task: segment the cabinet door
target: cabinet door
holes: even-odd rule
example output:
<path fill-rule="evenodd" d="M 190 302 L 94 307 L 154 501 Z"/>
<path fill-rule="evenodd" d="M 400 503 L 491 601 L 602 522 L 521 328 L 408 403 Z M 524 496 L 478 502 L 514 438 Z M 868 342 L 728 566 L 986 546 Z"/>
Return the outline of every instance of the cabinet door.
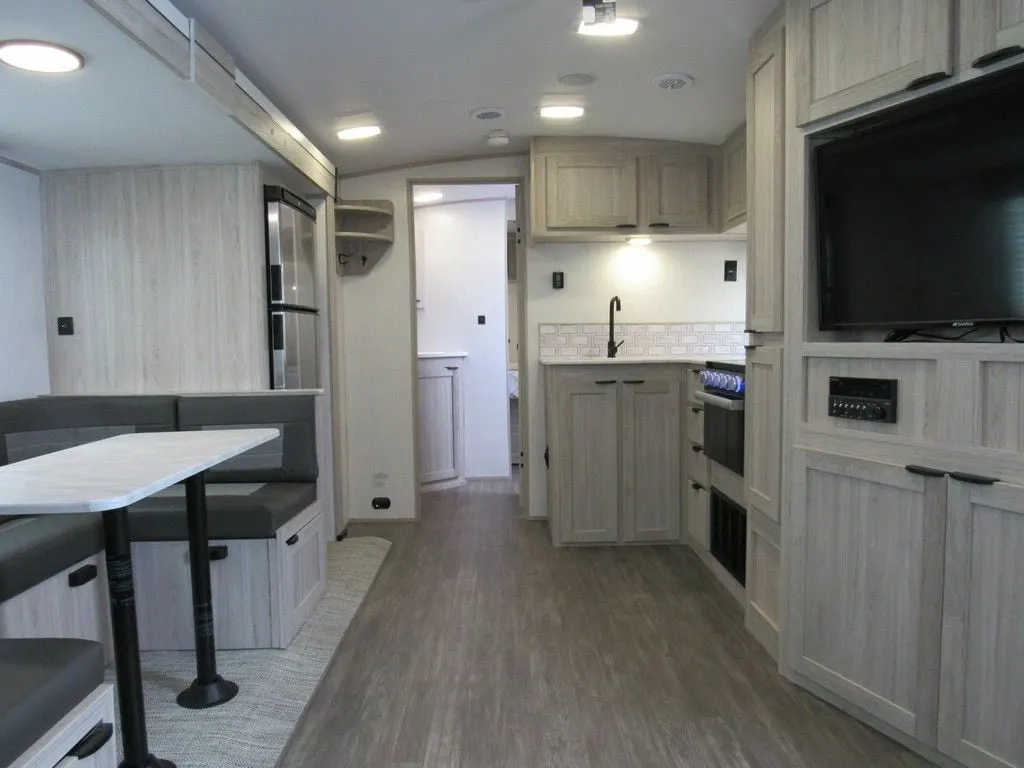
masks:
<path fill-rule="evenodd" d="M 730 230 L 746 221 L 747 207 L 747 150 L 746 127 L 744 126 L 726 142 L 723 148 L 723 229 Z"/>
<path fill-rule="evenodd" d="M 745 472 L 748 505 L 773 521 L 780 522 L 781 455 L 782 447 L 782 347 L 761 347 L 748 352 L 746 371 L 745 428 Z"/>
<path fill-rule="evenodd" d="M 919 78 L 939 73 L 952 73 L 951 0 L 791 0 L 791 43 L 797 46 L 797 94 L 798 124 L 804 124 L 869 102 L 903 90 Z"/>
<path fill-rule="evenodd" d="M 553 456 L 552 470 L 556 473 L 559 486 L 557 514 L 562 543 L 571 544 L 618 542 L 619 536 L 619 462 L 618 389 L 615 381 L 596 381 L 568 378 L 560 380 L 557 416 L 559 422 L 558 455 Z"/>
<path fill-rule="evenodd" d="M 785 112 L 785 27 L 780 23 L 754 45 L 748 69 L 747 82 L 748 133 L 747 146 L 748 191 L 747 204 L 748 245 L 747 266 L 747 326 L 755 332 L 783 332 L 784 310 L 784 288 Z"/>
<path fill-rule="evenodd" d="M 714 158 L 704 151 L 660 153 L 644 160 L 645 223 L 654 231 L 673 230 L 699 232 L 715 231 L 715 214 L 712 203 L 714 163 Z"/>
<path fill-rule="evenodd" d="M 990 487 L 973 486 L 950 480 L 949 517 L 942 624 L 942 648 L 939 749 L 970 768 L 1024 768 L 1024 573 L 1024 488 L 1000 484 Z"/>
<path fill-rule="evenodd" d="M 617 227 L 635 227 L 638 222 L 638 195 L 637 162 L 636 156 L 608 151 L 603 153 L 549 156 L 545 159 L 546 176 L 546 229 L 613 229 Z"/>
<path fill-rule="evenodd" d="M 461 404 L 460 385 L 458 365 L 452 361 L 420 361 L 418 386 L 419 404 L 419 481 L 424 484 L 458 479 L 463 471 Z"/>
<path fill-rule="evenodd" d="M 693 480 L 688 480 L 686 485 L 688 495 L 687 504 L 687 527 L 690 537 L 695 544 L 708 551 L 710 546 L 710 497 L 705 486 Z"/>
<path fill-rule="evenodd" d="M 965 69 L 971 68 L 978 59 L 999 52 L 1008 56 L 1024 53 L 1024 0 L 960 0 L 960 26 L 959 31 L 960 53 L 960 66 Z M 985 66 L 984 60 L 978 63 Z"/>
<path fill-rule="evenodd" d="M 643 381 L 626 381 L 623 385 L 622 410 L 622 521 L 624 541 L 678 541 L 680 537 L 681 519 L 680 485 L 681 387 L 677 378 Z"/>
<path fill-rule="evenodd" d="M 789 609 L 785 638 L 788 663 L 801 675 L 836 694 L 897 729 L 934 745 L 938 702 L 938 640 L 941 615 L 943 546 L 947 482 L 911 474 L 904 467 L 865 459 L 800 449 L 794 455 L 794 492 L 789 523 L 790 560 Z"/>

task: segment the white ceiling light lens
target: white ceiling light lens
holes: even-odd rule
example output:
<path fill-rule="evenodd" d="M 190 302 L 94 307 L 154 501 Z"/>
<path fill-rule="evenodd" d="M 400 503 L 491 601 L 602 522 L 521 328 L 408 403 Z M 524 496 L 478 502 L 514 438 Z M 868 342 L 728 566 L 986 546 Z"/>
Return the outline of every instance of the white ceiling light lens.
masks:
<path fill-rule="evenodd" d="M 433 192 L 425 192 L 414 195 L 414 202 L 420 204 L 425 204 L 437 202 L 444 198 L 444 193 L 439 191 Z"/>
<path fill-rule="evenodd" d="M 614 22 L 608 23 L 596 23 L 590 24 L 581 21 L 577 31 L 580 35 L 598 37 L 621 37 L 633 35 L 638 31 L 639 25 L 639 21 L 635 19 L 630 19 L 622 17 L 618 17 Z"/>
<path fill-rule="evenodd" d="M 73 72 L 82 69 L 84 62 L 83 57 L 73 50 L 56 45 L 38 41 L 12 40 L 0 43 L 0 61 L 12 67 L 29 72 L 49 74 L 60 74 Z"/>
<path fill-rule="evenodd" d="M 651 245 L 653 241 L 651 237 L 645 236 L 635 236 L 628 239 L 629 245 L 637 247 L 645 247 Z"/>
<path fill-rule="evenodd" d="M 345 141 L 354 141 L 363 140 L 379 136 L 382 132 L 381 126 L 377 125 L 366 125 L 340 130 L 337 135 L 340 140 Z"/>
<path fill-rule="evenodd" d="M 540 114 L 542 118 L 557 120 L 564 120 L 577 119 L 583 117 L 585 113 L 585 109 L 581 106 L 548 106 L 540 108 Z"/>

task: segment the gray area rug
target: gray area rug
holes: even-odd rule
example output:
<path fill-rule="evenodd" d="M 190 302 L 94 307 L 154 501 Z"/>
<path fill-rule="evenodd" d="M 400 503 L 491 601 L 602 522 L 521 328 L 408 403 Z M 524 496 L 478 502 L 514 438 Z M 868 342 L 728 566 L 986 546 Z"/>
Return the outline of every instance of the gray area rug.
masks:
<path fill-rule="evenodd" d="M 273 768 L 317 687 L 346 630 L 370 588 L 392 544 L 375 537 L 357 537 L 327 544 L 327 582 L 325 596 L 287 650 L 222 651 L 217 653 L 218 673 L 240 685 L 239 695 L 229 703 L 210 710 L 192 711 L 178 707 L 174 697 L 195 678 L 195 658 L 192 652 L 148 652 L 141 654 L 150 751 L 159 757 L 171 760 L 180 768 Z M 107 668 L 107 682 L 116 682 L 113 668 Z"/>

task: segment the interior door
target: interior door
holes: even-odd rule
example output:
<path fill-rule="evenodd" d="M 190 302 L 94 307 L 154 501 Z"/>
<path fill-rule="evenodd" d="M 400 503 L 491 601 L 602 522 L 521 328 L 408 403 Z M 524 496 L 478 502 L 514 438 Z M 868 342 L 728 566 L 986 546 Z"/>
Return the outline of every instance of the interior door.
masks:
<path fill-rule="evenodd" d="M 789 665 L 802 676 L 849 701 L 889 725 L 926 743 L 934 744 L 938 704 L 938 639 L 941 610 L 943 544 L 945 527 L 946 479 L 914 474 L 901 466 L 860 458 L 798 448 L 794 455 L 794 496 L 790 512 L 789 609 L 785 640 Z"/>
<path fill-rule="evenodd" d="M 951 480 L 949 486 L 949 514 L 942 630 L 941 696 L 939 738 L 939 749 L 970 768 L 1024 768 L 1024 488 L 1008 485 L 978 486 Z"/>

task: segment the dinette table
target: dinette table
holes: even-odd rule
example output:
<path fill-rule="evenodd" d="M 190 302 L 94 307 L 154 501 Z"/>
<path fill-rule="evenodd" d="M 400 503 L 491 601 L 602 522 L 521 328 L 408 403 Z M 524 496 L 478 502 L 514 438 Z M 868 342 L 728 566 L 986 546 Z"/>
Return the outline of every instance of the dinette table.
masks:
<path fill-rule="evenodd" d="M 226 703 L 239 691 L 237 685 L 217 675 L 206 510 L 204 471 L 279 436 L 277 428 L 124 434 L 0 467 L 0 515 L 46 515 L 102 513 L 124 761 L 120 768 L 175 768 L 173 763 L 150 755 L 146 728 L 127 507 L 177 483 L 185 481 L 197 664 L 197 679 L 177 697 L 182 707 L 198 709 Z"/>

